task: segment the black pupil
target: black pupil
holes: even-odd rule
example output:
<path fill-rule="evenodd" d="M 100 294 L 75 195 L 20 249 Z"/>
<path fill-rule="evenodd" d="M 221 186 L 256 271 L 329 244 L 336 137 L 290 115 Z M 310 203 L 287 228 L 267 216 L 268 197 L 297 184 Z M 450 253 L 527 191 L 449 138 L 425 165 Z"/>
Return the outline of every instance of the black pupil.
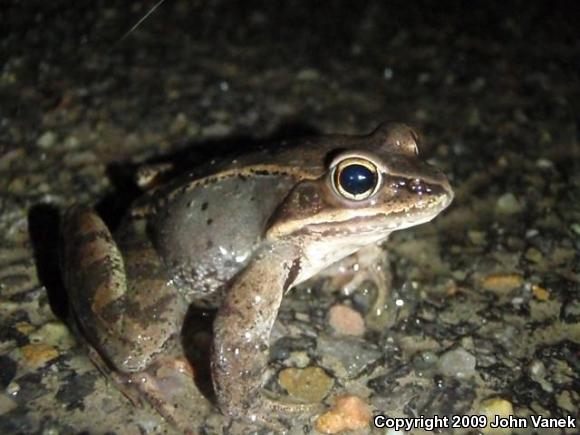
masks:
<path fill-rule="evenodd" d="M 343 190 L 352 195 L 360 195 L 374 188 L 376 183 L 376 177 L 375 173 L 365 166 L 357 164 L 353 164 L 346 167 L 340 172 L 338 181 Z"/>

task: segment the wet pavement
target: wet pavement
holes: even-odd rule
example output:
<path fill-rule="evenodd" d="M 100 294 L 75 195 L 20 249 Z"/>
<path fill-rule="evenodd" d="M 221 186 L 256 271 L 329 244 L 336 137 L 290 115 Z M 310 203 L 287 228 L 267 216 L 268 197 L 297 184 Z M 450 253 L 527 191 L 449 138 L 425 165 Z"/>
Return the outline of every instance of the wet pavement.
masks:
<path fill-rule="evenodd" d="M 129 177 L 142 162 L 177 159 L 198 162 L 211 150 L 234 150 L 311 133 L 366 133 L 384 120 L 403 121 L 419 129 L 425 141 L 421 152 L 448 175 L 457 195 L 452 206 L 432 223 L 394 234 L 387 244 L 393 274 L 392 311 L 380 330 L 363 322 L 373 289 L 362 288 L 350 295 L 323 292 L 320 282 L 287 294 L 273 336 L 269 372 L 271 389 L 331 405 L 336 397 L 346 394 L 359 397 L 371 413 L 397 417 L 472 415 L 579 416 L 580 395 L 580 107 L 580 34 L 573 5 L 554 7 L 548 2 L 514 2 L 508 6 L 459 4 L 434 11 L 430 2 L 275 2 L 165 1 L 136 29 L 123 37 L 156 3 L 149 1 L 131 3 L 10 2 L 0 17 L 1 38 L 0 101 L 0 433 L 175 433 L 149 405 L 135 406 L 93 364 L 67 325 L 67 298 L 58 270 L 57 246 L 61 211 L 73 204 L 95 205 L 113 228 L 128 202 L 138 194 Z M 225 419 L 202 393 L 191 399 L 192 433 L 252 433 L 261 429 Z M 315 416 L 290 420 L 291 433 L 316 433 L 321 424 Z M 527 427 L 514 433 L 580 433 L 578 428 L 549 431 Z M 332 321 L 335 311 L 352 323 L 345 325 Z M 352 433 L 388 433 L 368 426 Z M 312 389 L 295 388 L 307 378 Z M 454 433 L 479 433 L 473 426 Z"/>

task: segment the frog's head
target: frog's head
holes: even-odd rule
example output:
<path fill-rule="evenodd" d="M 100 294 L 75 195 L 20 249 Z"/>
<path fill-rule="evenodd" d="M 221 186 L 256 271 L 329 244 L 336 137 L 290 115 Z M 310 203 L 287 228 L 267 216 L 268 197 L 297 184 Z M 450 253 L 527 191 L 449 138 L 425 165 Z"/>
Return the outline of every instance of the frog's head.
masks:
<path fill-rule="evenodd" d="M 336 249 L 338 259 L 363 246 L 386 238 L 391 232 L 428 222 L 436 216 L 452 202 L 454 194 L 445 175 L 434 167 L 420 160 L 418 156 L 417 134 L 404 124 L 384 124 L 368 136 L 350 138 L 339 142 L 339 146 L 327 153 L 325 169 L 317 176 L 299 181 L 278 209 L 268 231 L 268 238 L 298 237 L 306 244 L 326 245 Z"/>

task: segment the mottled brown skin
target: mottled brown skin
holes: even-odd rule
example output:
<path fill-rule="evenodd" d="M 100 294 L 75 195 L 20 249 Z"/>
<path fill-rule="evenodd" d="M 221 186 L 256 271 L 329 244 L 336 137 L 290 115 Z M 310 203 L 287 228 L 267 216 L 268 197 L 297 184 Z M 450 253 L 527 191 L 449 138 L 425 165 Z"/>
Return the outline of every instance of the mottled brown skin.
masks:
<path fill-rule="evenodd" d="M 150 380 L 148 394 L 164 414 L 179 424 L 179 415 L 194 387 L 181 381 L 178 388 L 156 377 L 169 357 L 180 359 L 176 344 L 188 305 L 217 307 L 211 362 L 213 379 L 218 406 L 224 414 L 254 421 L 268 421 L 278 414 L 301 408 L 267 398 L 261 390 L 261 377 L 266 367 L 270 333 L 284 293 L 329 266 L 357 252 L 378 252 L 373 246 L 386 239 L 391 232 L 429 221 L 450 204 L 453 193 L 444 175 L 417 159 L 417 135 L 403 124 L 384 124 L 368 136 L 325 136 L 263 150 L 232 160 L 225 160 L 200 167 L 168 183 L 153 188 L 134 204 L 114 237 L 91 209 L 74 208 L 64 217 L 63 270 L 74 314 L 85 337 L 115 370 L 136 376 L 145 372 Z M 353 198 L 344 195 L 334 175 L 337 165 L 353 160 L 370 162 L 377 175 L 377 183 L 369 196 Z M 171 392 L 162 390 L 165 383 L 173 386 Z M 388 279 L 384 278 L 381 285 L 386 287 Z"/>

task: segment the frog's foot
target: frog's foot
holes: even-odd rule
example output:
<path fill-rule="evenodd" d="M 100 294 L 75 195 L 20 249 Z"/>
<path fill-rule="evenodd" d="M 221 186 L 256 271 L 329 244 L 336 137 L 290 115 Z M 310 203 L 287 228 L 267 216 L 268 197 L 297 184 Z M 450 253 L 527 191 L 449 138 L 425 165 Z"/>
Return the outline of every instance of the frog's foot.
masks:
<path fill-rule="evenodd" d="M 392 299 L 390 266 L 386 252 L 379 245 L 370 245 L 360 250 L 356 253 L 327 268 L 318 275 L 327 279 L 325 287 L 332 289 L 340 289 L 343 294 L 348 295 L 359 292 L 368 293 L 373 298 L 369 301 L 368 310 L 365 318 L 367 327 L 374 331 L 382 331 L 391 326 L 396 321 L 396 307 Z"/>
<path fill-rule="evenodd" d="M 293 402 L 285 398 L 276 397 L 263 390 L 260 395 L 255 398 L 251 405 L 242 412 L 235 412 L 235 417 L 243 420 L 251 424 L 259 425 L 265 427 L 278 433 L 285 433 L 297 424 L 295 420 L 309 418 L 324 411 L 324 405 L 320 403 L 309 403 Z"/>
<path fill-rule="evenodd" d="M 170 357 L 157 358 L 146 370 L 133 373 L 115 373 L 114 377 L 123 384 L 127 392 L 133 391 L 133 395 L 125 394 L 129 397 L 142 397 L 168 421 L 181 431 L 188 433 L 193 433 L 192 422 L 201 421 L 201 415 L 209 410 L 210 404 L 201 393 L 194 382 L 194 370 L 184 357 Z"/>

